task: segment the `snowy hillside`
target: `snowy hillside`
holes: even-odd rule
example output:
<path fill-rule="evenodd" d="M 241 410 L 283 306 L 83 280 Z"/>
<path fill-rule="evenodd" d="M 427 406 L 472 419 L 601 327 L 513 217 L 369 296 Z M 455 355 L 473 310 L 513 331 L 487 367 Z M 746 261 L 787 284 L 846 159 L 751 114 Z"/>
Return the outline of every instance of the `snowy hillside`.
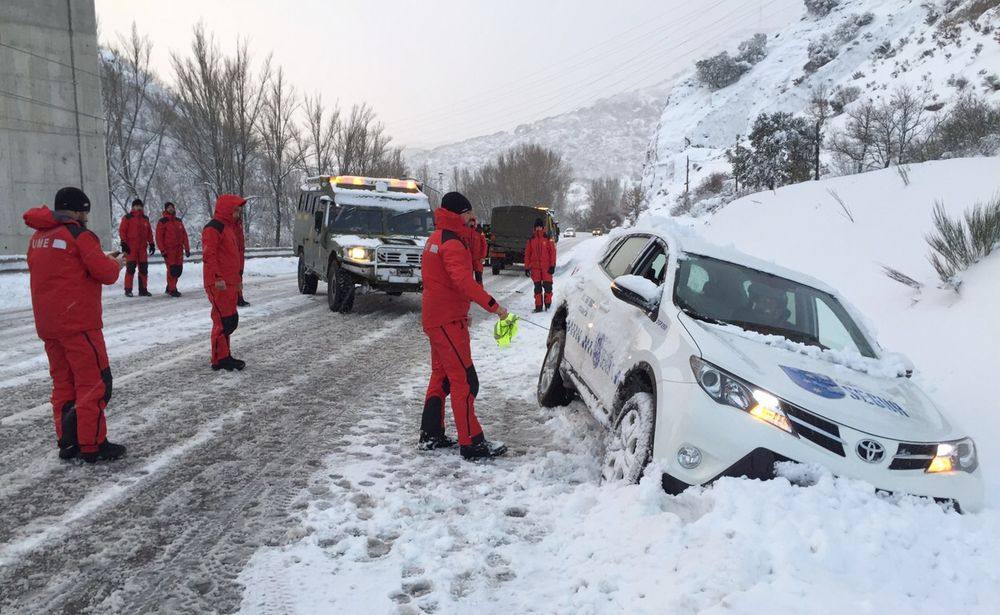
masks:
<path fill-rule="evenodd" d="M 927 258 L 928 249 L 923 236 L 932 229 L 932 208 L 939 199 L 953 217 L 1000 192 L 1000 157 L 931 162 L 912 166 L 908 187 L 894 169 L 804 183 L 748 196 L 732 203 L 704 221 L 695 222 L 697 230 L 715 243 L 731 244 L 748 253 L 817 277 L 838 289 L 870 319 L 884 347 L 907 354 L 917 366 L 916 379 L 978 443 L 986 473 L 988 501 L 1000 506 L 1000 411 L 982 398 L 982 384 L 1000 369 L 996 340 L 1000 339 L 1000 320 L 996 316 L 1000 298 L 1000 254 L 994 254 L 965 273 L 960 293 L 938 288 L 939 282 Z M 925 285 L 920 292 L 890 280 L 882 272 L 882 264 L 897 268 Z"/>
<path fill-rule="evenodd" d="M 662 110 L 670 81 L 660 85 L 603 99 L 587 107 L 519 126 L 512 131 L 504 131 L 430 149 L 409 149 L 404 153 L 412 170 L 427 164 L 432 174 L 442 172 L 448 175 L 454 167 L 475 168 L 491 160 L 501 151 L 526 143 L 536 143 L 563 153 L 577 177 L 589 179 L 609 175 L 637 175 L 642 167 L 643 153 Z"/>
<path fill-rule="evenodd" d="M 694 65 L 671 92 L 647 152 L 644 182 L 653 196 L 654 205 L 668 203 L 683 191 L 685 160 L 689 155 L 692 163 L 691 187 L 710 173 L 730 170 L 724 151 L 733 146 L 738 135 L 746 137 L 755 118 L 761 113 L 788 112 L 799 115 L 806 109 L 812 89 L 825 85 L 831 96 L 846 92 L 846 98 L 885 100 L 903 86 L 926 98 L 928 112 L 938 117 L 947 112 L 949 105 L 962 93 L 975 92 L 993 101 L 1000 100 L 1000 42 L 996 39 L 1000 16 L 996 1 L 841 0 L 827 16 L 808 15 L 803 7 L 803 19 L 767 38 L 767 55 L 733 84 L 714 91 L 697 79 Z M 844 113 L 830 119 L 827 132 L 840 130 L 847 120 Z M 828 63 L 806 70 L 806 65 L 817 58 Z M 978 15 L 984 7 L 993 7 L 971 22 L 966 17 Z M 959 7 L 946 13 L 946 5 Z"/>

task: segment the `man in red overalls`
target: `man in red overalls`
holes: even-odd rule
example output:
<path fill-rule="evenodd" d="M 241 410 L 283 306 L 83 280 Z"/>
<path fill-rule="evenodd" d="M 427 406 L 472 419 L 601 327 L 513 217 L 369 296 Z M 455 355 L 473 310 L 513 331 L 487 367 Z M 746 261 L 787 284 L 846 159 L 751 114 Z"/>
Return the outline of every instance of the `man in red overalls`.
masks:
<path fill-rule="evenodd" d="M 51 399 L 60 458 L 68 460 L 79 456 L 88 463 L 117 459 L 125 455 L 126 447 L 107 442 L 104 410 L 112 396 L 112 377 L 102 332 L 101 285 L 113 285 L 117 280 L 124 259 L 116 253 L 109 257 L 103 253 L 98 237 L 85 228 L 91 202 L 79 188 L 68 187 L 57 191 L 53 211 L 43 206 L 29 210 L 23 216 L 26 225 L 36 230 L 30 241 L 27 258 L 30 275 L 31 299 L 37 333 L 44 343 L 53 384 Z"/>
<path fill-rule="evenodd" d="M 475 280 L 482 286 L 483 282 L 484 261 L 487 255 L 487 244 L 485 236 L 474 215 L 469 222 L 470 236 L 470 241 L 469 248 L 472 256 L 473 271 Z"/>
<path fill-rule="evenodd" d="M 450 395 L 462 458 L 471 460 L 499 456 L 506 452 L 506 445 L 487 441 L 475 414 L 474 401 L 479 389 L 479 382 L 471 354 L 468 313 L 471 301 L 478 303 L 482 308 L 505 319 L 508 311 L 496 302 L 474 279 L 472 273 L 472 258 L 467 244 L 472 208 L 467 198 L 455 191 L 444 195 L 440 208 L 435 212 L 436 229 L 425 245 L 422 262 L 422 324 L 431 346 L 431 375 L 424 403 L 419 446 L 428 450 L 452 446 L 454 442 L 445 435 L 444 398 Z"/>
<path fill-rule="evenodd" d="M 132 297 L 133 277 L 137 269 L 139 274 L 139 296 L 151 296 L 147 288 L 148 266 L 148 255 L 152 255 L 156 250 L 151 227 L 148 218 L 144 213 L 144 205 L 141 199 L 136 198 L 132 203 L 131 212 L 122 218 L 119 228 L 119 236 L 121 243 L 121 250 L 126 259 L 126 273 L 124 282 L 125 296 Z"/>
<path fill-rule="evenodd" d="M 535 312 L 541 312 L 543 308 L 543 290 L 544 292 L 544 310 L 550 309 L 552 301 L 553 278 L 556 262 L 556 249 L 555 244 L 548 236 L 544 229 L 544 222 L 540 219 L 535 219 L 533 236 L 527 243 L 524 255 L 526 275 L 530 276 L 534 283 Z"/>
<path fill-rule="evenodd" d="M 213 370 L 243 370 L 245 362 L 231 357 L 230 337 L 238 325 L 237 298 L 242 286 L 242 255 L 236 222 L 240 218 L 245 201 L 242 197 L 224 193 L 218 197 L 213 218 L 205 225 L 202 234 L 203 272 L 204 286 L 210 302 L 213 326 L 211 334 L 211 364 Z"/>
<path fill-rule="evenodd" d="M 181 297 L 181 293 L 177 289 L 177 282 L 182 273 L 184 257 L 190 255 L 189 239 L 183 221 L 176 217 L 176 206 L 171 202 L 167 202 L 164 207 L 163 217 L 158 221 L 156 229 L 156 243 L 164 259 L 167 271 L 167 277 L 166 294 L 175 297 Z"/>

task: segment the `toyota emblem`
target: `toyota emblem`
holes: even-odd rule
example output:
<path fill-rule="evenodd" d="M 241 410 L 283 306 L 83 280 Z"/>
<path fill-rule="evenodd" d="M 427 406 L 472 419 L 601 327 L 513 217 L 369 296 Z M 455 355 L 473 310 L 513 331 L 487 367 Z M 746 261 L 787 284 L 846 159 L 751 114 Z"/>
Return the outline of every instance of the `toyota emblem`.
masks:
<path fill-rule="evenodd" d="M 885 447 L 875 440 L 867 439 L 859 442 L 856 448 L 857 455 L 865 462 L 875 464 L 881 462 L 885 455 Z"/>

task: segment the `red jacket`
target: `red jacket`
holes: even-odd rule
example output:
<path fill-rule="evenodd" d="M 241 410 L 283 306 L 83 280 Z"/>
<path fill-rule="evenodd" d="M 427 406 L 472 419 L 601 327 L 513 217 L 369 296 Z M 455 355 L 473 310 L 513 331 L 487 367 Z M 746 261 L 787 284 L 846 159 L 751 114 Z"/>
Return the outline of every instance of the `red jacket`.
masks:
<path fill-rule="evenodd" d="M 536 229 L 532 238 L 527 242 L 524 254 L 524 261 L 526 269 L 540 273 L 546 272 L 551 274 L 556 264 L 556 249 L 555 244 L 546 234 L 543 229 Z"/>
<path fill-rule="evenodd" d="M 475 228 L 470 226 L 470 248 L 473 264 L 473 270 L 481 273 L 484 269 L 484 260 L 487 255 L 487 242 L 484 234 Z"/>
<path fill-rule="evenodd" d="M 203 280 L 206 288 L 213 287 L 217 279 L 222 279 L 230 288 L 240 284 L 242 280 L 243 256 L 240 248 L 241 242 L 233 215 L 235 209 L 245 203 L 244 198 L 234 195 L 224 194 L 218 197 L 213 218 L 204 227 L 202 235 Z"/>
<path fill-rule="evenodd" d="M 464 238 L 468 236 L 468 227 L 464 225 L 459 215 L 439 207 L 435 214 L 436 229 L 427 242 L 423 253 L 422 266 L 423 291 L 422 296 L 422 322 L 425 329 L 435 328 L 452 322 L 467 319 L 471 301 L 475 302 L 489 312 L 495 313 L 499 307 L 497 302 L 473 279 L 472 258 Z"/>
<path fill-rule="evenodd" d="M 132 256 L 142 255 L 147 249 L 149 245 L 154 245 L 154 240 L 152 230 L 148 218 L 145 214 L 137 215 L 131 212 L 122 217 L 119 227 L 119 236 L 121 241 L 127 245 L 127 255 Z"/>
<path fill-rule="evenodd" d="M 114 284 L 118 279 L 120 268 L 118 262 L 103 253 L 98 237 L 76 221 L 66 219 L 43 206 L 29 210 L 22 215 L 26 225 L 36 230 L 30 241 L 27 256 L 30 278 L 31 297 L 37 334 L 43 339 L 57 339 L 104 327 L 102 317 L 101 286 Z"/>
<path fill-rule="evenodd" d="M 176 217 L 176 215 L 170 214 L 165 211 L 162 218 L 158 221 L 156 229 L 156 244 L 161 253 L 165 255 L 171 254 L 175 255 L 182 252 L 190 252 L 189 239 L 183 221 Z"/>

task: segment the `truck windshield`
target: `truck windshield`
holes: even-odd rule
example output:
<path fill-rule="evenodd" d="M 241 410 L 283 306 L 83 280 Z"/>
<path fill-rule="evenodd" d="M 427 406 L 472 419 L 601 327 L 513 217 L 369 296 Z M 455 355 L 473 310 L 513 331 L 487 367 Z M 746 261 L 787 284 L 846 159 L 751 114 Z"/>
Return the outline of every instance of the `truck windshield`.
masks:
<path fill-rule="evenodd" d="M 425 236 L 430 235 L 434 228 L 432 212 L 428 209 L 415 209 L 407 211 L 378 207 L 346 205 L 335 209 L 329 225 L 331 231 L 335 233 L 367 235 L 416 235 Z"/>
<path fill-rule="evenodd" d="M 712 323 L 733 325 L 762 334 L 781 336 L 792 341 L 822 348 L 856 352 L 866 357 L 875 358 L 873 348 L 841 303 L 830 294 L 794 281 L 722 260 L 687 253 L 679 265 L 674 292 L 675 304 L 690 317 Z"/>

